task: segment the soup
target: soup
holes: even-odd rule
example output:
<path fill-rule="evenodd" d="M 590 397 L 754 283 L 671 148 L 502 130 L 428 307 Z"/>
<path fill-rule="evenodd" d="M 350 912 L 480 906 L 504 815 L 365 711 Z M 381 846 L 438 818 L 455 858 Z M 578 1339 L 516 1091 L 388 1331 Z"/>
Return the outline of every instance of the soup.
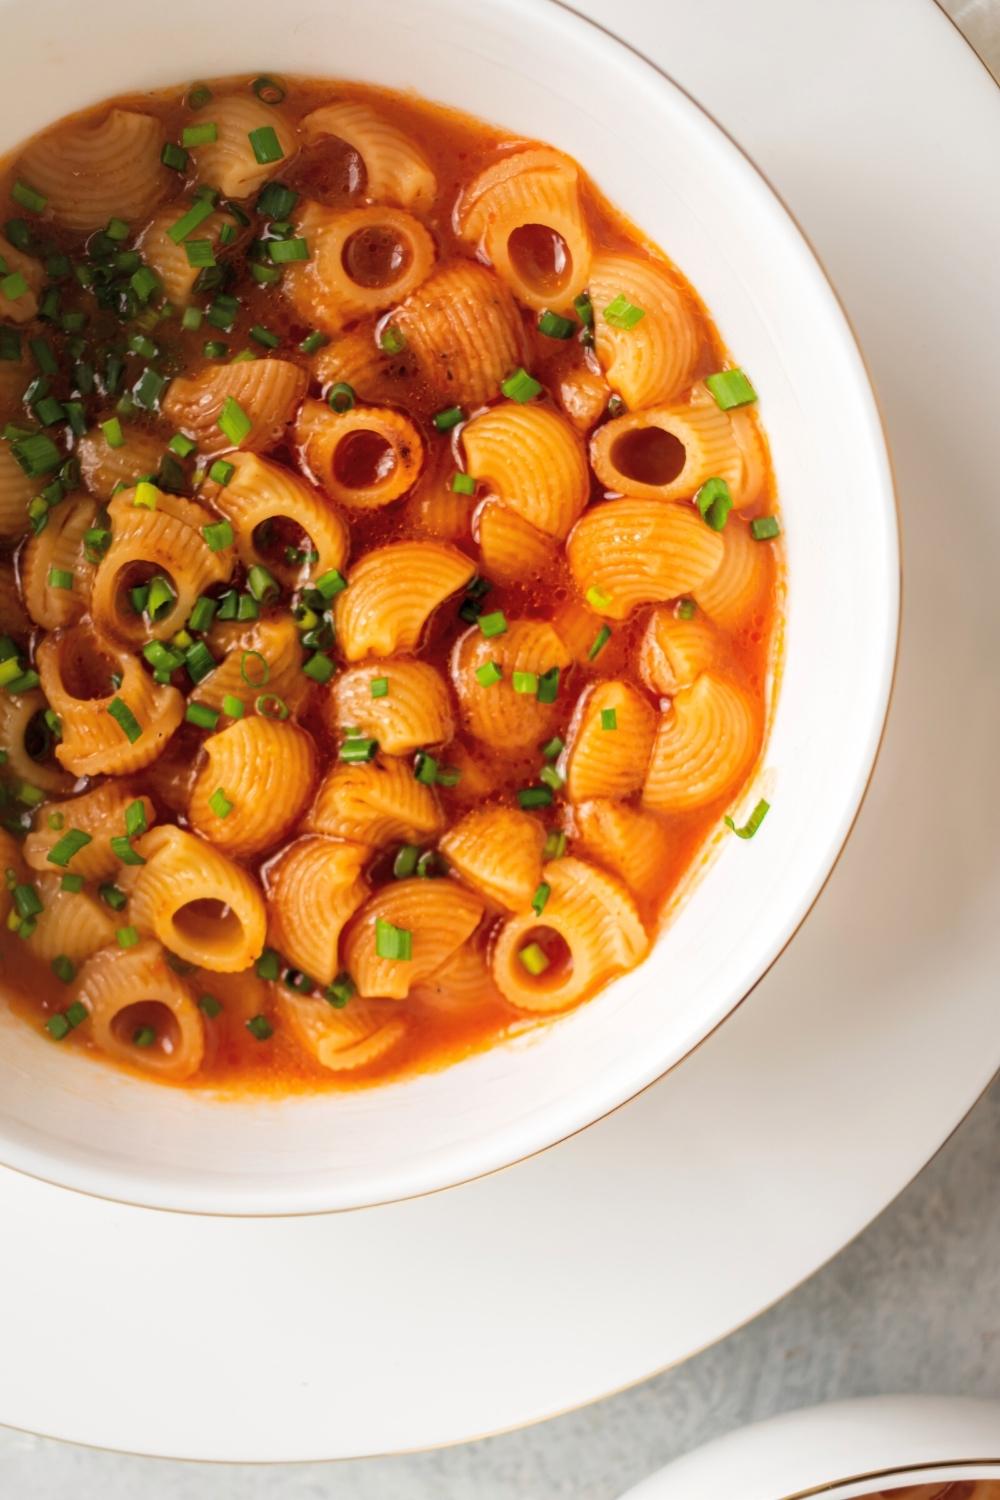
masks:
<path fill-rule="evenodd" d="M 1000 1481 L 974 1480 L 970 1481 L 957 1481 L 900 1488 L 877 1492 L 866 1500 L 1000 1500 Z"/>
<path fill-rule="evenodd" d="M 780 605 L 780 522 L 754 385 L 728 355 L 693 289 L 563 154 L 427 103 L 355 84 L 237 78 L 118 99 L 54 126 L 13 155 L 0 176 L 0 536 L 0 734 L 3 750 L 3 978 L 13 1006 L 47 1041 L 102 1055 L 165 1082 L 276 1090 L 353 1085 L 442 1065 L 581 1004 L 644 958 L 710 840 L 756 834 L 768 804 L 739 806 L 763 746 Z"/>

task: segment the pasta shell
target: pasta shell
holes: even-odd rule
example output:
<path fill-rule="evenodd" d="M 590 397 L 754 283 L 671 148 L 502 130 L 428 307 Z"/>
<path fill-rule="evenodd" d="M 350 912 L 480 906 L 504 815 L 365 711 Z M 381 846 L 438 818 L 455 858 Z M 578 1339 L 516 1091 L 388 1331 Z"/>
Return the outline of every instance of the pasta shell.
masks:
<path fill-rule="evenodd" d="M 514 690 L 514 673 L 534 674 L 537 678 L 554 668 L 565 669 L 571 660 L 559 635 L 547 621 L 525 620 L 509 622 L 506 632 L 490 639 L 474 626 L 456 642 L 451 659 L 452 676 L 467 727 L 474 736 L 499 751 L 518 752 L 540 742 L 551 734 L 560 713 L 559 704 L 540 701 L 534 692 Z M 484 686 L 475 674 L 495 662 L 502 674 L 501 679 Z"/>
<path fill-rule="evenodd" d="M 594 800 L 580 803 L 573 810 L 574 847 L 590 860 L 607 868 L 629 887 L 636 899 L 649 910 L 654 908 L 663 889 L 665 872 L 669 867 L 673 844 L 668 828 L 656 815 L 637 809 L 622 801 Z"/>
<path fill-rule="evenodd" d="M 152 116 L 115 107 L 99 120 L 76 119 L 46 132 L 31 142 L 17 162 L 17 176 L 47 199 L 47 212 L 59 226 L 82 233 L 103 228 L 113 216 L 132 223 L 146 218 L 168 188 L 170 175 L 160 161 L 164 138 L 160 122 Z"/>
<path fill-rule="evenodd" d="M 564 1009 L 588 997 L 617 974 L 634 967 L 645 955 L 650 943 L 632 898 L 624 885 L 608 873 L 573 856 L 549 862 L 541 873 L 550 893 L 540 918 L 532 911 L 511 916 L 502 926 L 493 947 L 492 968 L 494 978 L 505 999 L 520 1010 L 540 1014 Z M 540 975 L 531 974 L 519 955 L 534 942 L 545 950 L 548 934 L 555 934 L 568 951 L 568 962 L 553 961 Z"/>
<path fill-rule="evenodd" d="M 196 123 L 208 118 L 216 124 L 216 140 L 191 150 L 198 182 L 217 188 L 224 198 L 243 199 L 258 191 L 268 179 L 287 169 L 288 162 L 297 152 L 297 139 L 294 127 L 279 110 L 248 93 L 215 96 L 194 118 Z M 258 160 L 251 138 L 251 132 L 269 128 L 274 131 L 282 155 L 277 161 L 263 163 Z"/>
<path fill-rule="evenodd" d="M 364 326 L 341 333 L 315 355 L 312 364 L 314 378 L 319 382 L 324 400 L 334 384 L 348 384 L 359 401 L 380 404 L 401 400 L 401 385 L 410 373 L 403 357 L 397 356 L 390 361 L 378 347 L 372 326 Z"/>
<path fill-rule="evenodd" d="M 309 545 L 320 555 L 312 565 L 316 577 L 332 569 L 341 570 L 346 562 L 349 544 L 348 529 L 341 515 L 314 486 L 285 466 L 249 453 L 233 454 L 229 460 L 235 471 L 228 484 L 212 491 L 211 500 L 216 509 L 232 523 L 238 556 L 247 568 L 257 564 L 264 564 L 285 587 L 293 588 L 301 582 L 299 565 L 262 551 L 255 536 L 256 529 L 271 521 L 291 522 L 307 535 Z"/>
<path fill-rule="evenodd" d="M 747 524 L 738 518 L 731 516 L 722 535 L 723 551 L 719 566 L 708 578 L 692 589 L 696 602 L 709 618 L 724 629 L 733 629 L 760 607 L 773 578 L 773 556 L 771 549 L 753 539 Z"/>
<path fill-rule="evenodd" d="M 134 842 L 145 863 L 139 867 L 129 867 L 124 877 L 131 885 L 129 916 L 139 931 L 153 933 L 167 948 L 189 962 L 216 972 L 239 972 L 254 962 L 263 949 L 266 931 L 266 911 L 262 892 L 252 876 L 210 843 L 173 825 L 161 825 Z"/>
<path fill-rule="evenodd" d="M 15 695 L 3 694 L 0 698 L 0 746 L 6 754 L 6 769 L 10 776 L 49 793 L 64 794 L 72 790 L 75 779 L 53 762 L 53 737 L 43 718 L 48 705 L 40 690 Z"/>
<path fill-rule="evenodd" d="M 399 1046 L 409 1030 L 410 1020 L 399 1012 L 398 1007 L 352 998 L 344 1009 L 335 1009 L 322 999 L 299 994 L 282 987 L 276 993 L 279 1014 L 299 1043 L 321 1066 L 335 1073 L 352 1072 L 381 1061 Z"/>
<path fill-rule="evenodd" d="M 473 262 L 461 260 L 445 265 L 423 282 L 401 305 L 394 317 L 426 381 L 445 403 L 475 406 L 496 396 L 502 379 L 527 359 L 527 348 L 520 315 L 508 289 L 489 269 Z"/>
<path fill-rule="evenodd" d="M 192 264 L 184 241 L 176 243 L 167 232 L 184 213 L 175 201 L 158 210 L 136 241 L 136 246 L 144 261 L 159 277 L 165 297 L 175 306 L 184 307 L 190 304 L 201 270 Z M 192 238 L 210 243 L 214 251 L 218 246 L 220 233 L 225 225 L 234 225 L 235 221 L 228 215 L 215 213 L 201 223 Z"/>
<path fill-rule="evenodd" d="M 313 110 L 298 123 L 306 144 L 311 144 L 325 136 L 334 136 L 344 141 L 358 153 L 365 167 L 367 196 L 379 202 L 390 202 L 415 212 L 426 212 L 431 206 L 437 194 L 437 182 L 432 166 L 413 138 L 361 102 L 344 100 Z"/>
<path fill-rule="evenodd" d="M 55 752 L 61 763 L 76 775 L 123 774 L 141 769 L 156 758 L 184 716 L 184 698 L 173 686 L 156 684 L 131 653 L 81 623 L 47 636 L 37 647 L 37 666 L 44 695 L 62 723 L 62 739 Z M 133 740 L 111 712 L 112 705 L 123 705 L 135 720 L 140 732 Z M 117 688 L 111 681 L 112 672 L 121 677 Z"/>
<path fill-rule="evenodd" d="M 36 491 L 36 482 L 25 473 L 6 444 L 1 444 L 0 449 L 0 538 L 11 542 L 23 535 L 28 523 L 27 508 Z"/>
<path fill-rule="evenodd" d="M 62 891 L 60 877 L 55 874 L 41 874 L 34 883 L 44 909 L 36 917 L 36 924 L 27 941 L 27 946 L 36 958 L 47 965 L 60 956 L 67 958 L 75 965 L 79 965 L 97 951 L 115 942 L 115 924 L 107 908 L 87 892 L 71 893 Z"/>
<path fill-rule="evenodd" d="M 370 655 L 385 656 L 415 650 L 430 616 L 448 598 L 468 583 L 476 570 L 471 559 L 454 547 L 430 541 L 401 541 L 368 551 L 351 569 L 348 588 L 336 596 L 335 623 L 340 648 L 348 661 L 356 661 Z"/>
<path fill-rule="evenodd" d="M 35 870 L 53 872 L 54 867 L 47 856 L 68 830 L 77 830 L 90 836 L 91 841 L 73 855 L 68 867 L 73 874 L 81 875 L 87 880 L 105 880 L 117 874 L 122 864 L 110 845 L 112 837 L 126 835 L 126 809 L 137 800 L 141 803 L 147 829 L 156 822 L 156 811 L 149 797 L 139 796 L 130 785 L 108 780 L 89 791 L 56 804 L 48 803 L 35 817 L 34 826 L 24 841 L 24 857 L 28 865 Z M 58 813 L 63 821 L 60 829 L 54 830 L 47 824 L 51 813 Z"/>
<path fill-rule="evenodd" d="M 242 450 L 265 452 L 281 441 L 306 391 L 308 374 L 295 364 L 276 358 L 259 358 L 220 366 L 208 365 L 197 375 L 179 377 L 172 381 L 163 400 L 163 417 L 196 441 L 202 457 L 209 457 L 233 448 L 231 441 L 219 428 L 218 421 L 227 400 L 235 401 L 252 424 L 249 433 L 237 446 Z"/>
<path fill-rule="evenodd" d="M 575 581 L 597 612 L 613 620 L 624 620 L 634 608 L 643 603 L 660 602 L 694 592 L 718 570 L 723 554 L 723 538 L 703 522 L 695 509 L 685 504 L 643 500 L 622 499 L 591 507 L 576 525 L 567 543 L 567 555 Z"/>
<path fill-rule="evenodd" d="M 316 772 L 316 757 L 313 741 L 306 731 L 294 724 L 255 716 L 236 720 L 203 742 L 205 761 L 194 784 L 188 816 L 195 831 L 226 853 L 243 860 L 276 845 L 291 831 L 311 798 Z M 221 812 L 213 803 L 220 789 L 225 797 Z"/>
<path fill-rule="evenodd" d="M 183 1082 L 199 1070 L 204 1054 L 204 1026 L 191 986 L 168 965 L 160 944 L 147 940 L 130 949 L 106 947 L 94 955 L 80 972 L 76 996 L 90 1011 L 90 1038 L 97 1047 L 111 1057 L 166 1081 Z M 136 1045 L 135 1038 L 143 1027 L 151 1027 L 157 1037 L 153 1045 Z"/>
<path fill-rule="evenodd" d="M 589 498 L 590 482 L 584 445 L 570 423 L 554 409 L 538 403 L 522 404 L 507 401 L 474 418 L 461 431 L 468 472 L 478 480 L 487 481 L 501 500 L 537 529 L 557 538 L 565 537 L 582 512 Z"/>
<path fill-rule="evenodd" d="M 496 806 L 470 811 L 441 838 L 439 847 L 451 865 L 466 883 L 492 903 L 514 911 L 529 905 L 541 879 L 545 830 L 538 820 L 517 809 Z"/>
<path fill-rule="evenodd" d="M 282 288 L 302 319 L 335 334 L 347 324 L 390 308 L 414 291 L 431 274 L 436 256 L 434 240 L 420 221 L 401 209 L 378 206 L 340 210 L 330 209 L 319 203 L 307 203 L 297 216 L 298 231 L 309 247 L 309 259 L 288 266 Z"/>
<path fill-rule="evenodd" d="M 681 689 L 692 685 L 699 675 L 719 660 L 720 645 L 717 633 L 710 621 L 700 612 L 687 619 L 680 618 L 672 607 L 660 607 L 652 610 L 639 646 L 638 665 L 641 676 L 652 692 L 664 696 L 671 696 Z"/>
<path fill-rule="evenodd" d="M 506 774 L 506 769 L 500 765 L 495 757 L 488 758 L 472 751 L 460 741 L 456 741 L 449 747 L 448 758 L 449 765 L 460 774 L 456 785 L 449 789 L 449 796 L 459 803 L 475 805 L 497 791 Z"/>
<path fill-rule="evenodd" d="M 499 1004 L 501 998 L 487 963 L 482 940 L 477 936 L 462 945 L 432 976 L 411 988 L 409 999 L 435 1014 L 456 1017 L 466 1017 L 475 1012 Z"/>
<path fill-rule="evenodd" d="M 701 402 L 682 407 L 659 407 L 629 413 L 604 424 L 591 439 L 591 461 L 597 475 L 608 491 L 654 500 L 690 499 L 709 478 L 723 479 L 736 506 L 746 503 L 744 454 L 735 440 L 730 416 L 715 405 Z"/>
<path fill-rule="evenodd" d="M 571 159 L 543 146 L 505 154 L 485 169 L 464 191 L 457 210 L 460 232 L 492 265 L 521 302 L 538 309 L 567 305 L 586 287 L 591 261 L 591 240 L 579 193 L 578 167 Z M 542 258 L 533 253 L 532 240 L 543 239 Z"/>
<path fill-rule="evenodd" d="M 454 490 L 453 483 L 457 468 L 451 444 L 442 442 L 430 449 L 421 474 L 407 503 L 405 511 L 405 525 L 409 533 L 461 544 L 471 544 L 475 498 Z"/>
<path fill-rule="evenodd" d="M 304 825 L 308 831 L 378 847 L 395 842 L 420 842 L 436 837 L 443 827 L 443 819 L 432 789 L 415 779 L 411 766 L 397 760 L 389 759 L 383 762 L 336 764 L 324 777 Z"/>
<path fill-rule="evenodd" d="M 78 443 L 76 450 L 85 487 L 98 499 L 108 501 L 122 486 L 133 487 L 137 481 L 157 475 L 164 452 L 163 439 L 143 428 L 121 423 L 123 443 L 115 448 L 110 446 L 104 433 L 100 428 L 91 429 Z"/>
<path fill-rule="evenodd" d="M 610 386 L 633 409 L 671 401 L 691 384 L 705 338 L 702 326 L 666 266 L 653 260 L 616 253 L 594 256 L 590 274 L 590 294 L 593 306 L 596 351 Z M 642 318 L 631 328 L 612 327 L 604 313 L 620 296 L 643 312 Z"/>
<path fill-rule="evenodd" d="M 677 691 L 670 708 L 660 718 L 643 792 L 643 804 L 660 813 L 686 812 L 705 806 L 735 790 L 747 774 L 758 752 L 761 734 L 755 707 L 735 684 L 710 672 L 704 672 L 691 687 Z"/>
<path fill-rule="evenodd" d="M 390 408 L 356 407 L 340 414 L 319 400 L 304 402 L 294 430 L 301 461 L 327 494 L 352 509 L 375 509 L 398 499 L 410 489 L 419 475 L 424 457 L 424 442 L 418 429 L 406 415 Z"/>
<path fill-rule="evenodd" d="M 36 315 L 38 308 L 38 297 L 43 281 L 43 270 L 39 261 L 17 250 L 4 237 L 0 235 L 0 264 L 3 268 L 0 277 L 5 277 L 9 274 L 20 273 L 26 286 L 24 291 L 15 297 L 6 296 L 0 290 L 0 317 L 16 324 L 25 323 Z"/>
<path fill-rule="evenodd" d="M 562 640 L 571 659 L 585 665 L 590 659 L 590 653 L 602 627 L 602 619 L 579 598 L 570 597 L 556 612 L 552 619 L 553 626 Z"/>
<path fill-rule="evenodd" d="M 600 373 L 585 362 L 575 357 L 564 357 L 563 361 L 546 377 L 545 382 L 559 406 L 578 432 L 585 434 L 601 419 L 607 409 L 611 393 L 608 383 Z"/>
<path fill-rule="evenodd" d="M 211 649 L 223 652 L 219 665 L 199 683 L 195 695 L 198 701 L 222 712 L 224 699 L 228 696 L 239 698 L 246 713 L 259 712 L 263 700 L 265 712 L 272 711 L 278 699 L 294 714 L 301 705 L 311 684 L 302 672 L 303 654 L 299 633 L 290 617 L 280 615 L 227 629 L 217 625 L 209 637 Z"/>
<path fill-rule="evenodd" d="M 556 554 L 553 539 L 526 520 L 515 510 L 497 501 L 486 501 L 476 514 L 476 528 L 483 573 L 497 583 L 510 584 L 541 576 L 554 564 Z"/>
<path fill-rule="evenodd" d="M 361 872 L 372 851 L 364 845 L 341 842 L 318 836 L 308 836 L 294 841 L 266 870 L 270 943 L 293 965 L 321 985 L 329 985 L 340 971 L 339 944 L 343 926 L 369 895 L 369 888 Z"/>
<path fill-rule="evenodd" d="M 656 715 L 648 702 L 625 681 L 606 680 L 593 685 L 578 700 L 569 732 L 563 767 L 568 797 L 574 802 L 595 798 L 624 798 L 638 790 L 644 779 L 656 726 Z"/>
<path fill-rule="evenodd" d="M 413 878 L 395 881 L 372 896 L 349 926 L 344 939 L 345 965 L 363 998 L 405 999 L 411 988 L 435 972 L 469 938 L 479 924 L 484 908 L 480 899 L 453 880 Z M 380 956 L 377 950 L 377 923 L 385 923 L 411 934 L 411 957 L 405 960 Z"/>
<path fill-rule="evenodd" d="M 381 749 L 391 755 L 407 755 L 420 748 L 447 744 L 454 737 L 454 723 L 448 686 L 435 667 L 425 662 L 401 657 L 367 662 L 346 670 L 331 682 L 325 705 L 325 719 L 332 732 L 341 733 L 348 727 L 356 727 L 364 735 L 377 739 Z M 373 685 L 385 682 L 385 693 L 380 697 L 373 696 Z"/>
<path fill-rule="evenodd" d="M 24 601 L 34 623 L 50 631 L 71 623 L 88 609 L 95 567 L 84 556 L 84 534 L 94 524 L 96 513 L 95 503 L 85 498 L 67 498 L 51 512 L 44 530 L 30 538 L 20 556 L 21 583 Z M 72 588 L 56 587 L 48 582 L 53 569 L 70 574 L 72 578 Z"/>
<path fill-rule="evenodd" d="M 204 538 L 203 528 L 214 520 L 210 512 L 193 501 L 158 491 L 155 510 L 135 504 L 136 490 L 121 491 L 108 505 L 113 538 L 94 575 L 90 607 L 96 627 L 101 632 L 136 645 L 149 639 L 167 639 L 185 624 L 198 597 L 209 586 L 225 581 L 231 571 L 232 555 L 228 548 L 213 552 Z M 138 570 L 148 578 L 151 571 L 165 576 L 173 587 L 174 603 L 157 620 L 135 611 L 128 590 L 137 580 Z"/>

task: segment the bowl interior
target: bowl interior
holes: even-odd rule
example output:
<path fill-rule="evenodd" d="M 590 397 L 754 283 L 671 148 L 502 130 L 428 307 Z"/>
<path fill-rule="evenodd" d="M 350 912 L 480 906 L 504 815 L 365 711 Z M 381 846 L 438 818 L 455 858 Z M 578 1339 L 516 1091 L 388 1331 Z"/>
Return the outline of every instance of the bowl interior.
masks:
<path fill-rule="evenodd" d="M 536 1034 L 441 1072 L 358 1093 L 233 1104 L 152 1086 L 67 1055 L 0 1010 L 0 1161 L 72 1187 L 159 1207 L 235 1213 L 299 1212 L 359 1206 L 432 1190 L 515 1161 L 601 1116 L 675 1064 L 722 1020 L 779 953 L 815 897 L 846 836 L 867 782 L 885 713 L 894 659 L 898 608 L 897 540 L 890 474 L 875 404 L 854 341 L 825 278 L 785 211 L 741 153 L 680 90 L 612 38 L 557 5 L 509 0 L 471 7 L 452 0 L 285 1 L 279 11 L 225 0 L 210 7 L 188 0 L 137 15 L 129 0 L 98 0 L 68 11 L 55 0 L 0 0 L 3 29 L 1 150 L 60 115 L 119 91 L 254 69 L 350 78 L 410 89 L 562 148 L 579 159 L 610 198 L 678 263 L 705 300 L 734 356 L 752 374 L 772 446 L 786 528 L 789 584 L 782 684 L 761 782 L 773 809 L 753 844 L 721 839 L 711 866 L 645 965 L 577 1012 Z"/>

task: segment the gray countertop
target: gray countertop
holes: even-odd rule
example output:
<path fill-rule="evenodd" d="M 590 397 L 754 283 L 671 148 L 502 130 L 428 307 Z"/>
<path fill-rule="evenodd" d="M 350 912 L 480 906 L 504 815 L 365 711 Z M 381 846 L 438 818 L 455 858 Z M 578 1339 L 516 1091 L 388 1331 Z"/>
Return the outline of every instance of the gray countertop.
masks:
<path fill-rule="evenodd" d="M 441 1452 L 391 1459 L 262 1468 L 175 1463 L 93 1451 L 0 1428 L 0 1496 L 18 1500 L 59 1500 L 68 1495 L 109 1500 L 314 1500 L 329 1496 L 357 1500 L 610 1500 L 670 1458 L 734 1427 L 794 1407 L 842 1397 L 905 1391 L 1000 1396 L 1000 1093 L 998 1082 L 919 1178 L 835 1261 L 746 1328 L 682 1366 L 621 1395 L 532 1429 Z M 946 8 L 1000 77 L 1000 0 L 946 0 Z"/>

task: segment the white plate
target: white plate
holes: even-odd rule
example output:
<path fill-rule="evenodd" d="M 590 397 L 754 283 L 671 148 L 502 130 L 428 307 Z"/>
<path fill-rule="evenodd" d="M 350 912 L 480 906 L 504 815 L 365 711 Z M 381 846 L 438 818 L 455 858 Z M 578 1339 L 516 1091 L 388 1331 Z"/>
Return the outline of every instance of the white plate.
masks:
<path fill-rule="evenodd" d="M 871 797 L 847 852 L 808 927 L 740 1012 L 672 1077 L 602 1124 L 526 1165 L 433 1198 L 331 1218 L 255 1221 L 186 1218 L 109 1205 L 0 1173 L 0 1272 L 5 1284 L 0 1420 L 77 1441 L 181 1457 L 285 1460 L 356 1455 L 447 1443 L 534 1420 L 595 1398 L 701 1349 L 779 1297 L 843 1245 L 911 1178 L 975 1100 L 1000 1058 L 1000 871 L 993 780 L 1000 721 L 995 653 L 1000 634 L 1000 512 L 994 500 L 1000 204 L 990 189 L 1000 144 L 1000 99 L 986 73 L 930 0 L 755 1 L 589 0 L 589 5 L 659 60 L 735 133 L 775 181 L 817 242 L 859 329 L 887 414 L 905 516 L 908 601 L 895 713 Z"/>

